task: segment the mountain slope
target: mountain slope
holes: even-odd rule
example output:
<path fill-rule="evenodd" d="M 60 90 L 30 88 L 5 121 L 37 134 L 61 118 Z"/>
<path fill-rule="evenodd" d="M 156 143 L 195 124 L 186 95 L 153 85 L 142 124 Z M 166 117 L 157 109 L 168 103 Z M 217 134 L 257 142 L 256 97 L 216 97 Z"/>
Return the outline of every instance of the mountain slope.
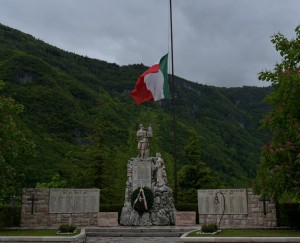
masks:
<path fill-rule="evenodd" d="M 23 186 L 30 187 L 39 182 L 48 182 L 57 172 L 68 182 L 68 186 L 85 187 L 98 187 L 102 189 L 102 201 L 121 202 L 123 199 L 127 160 L 137 155 L 135 134 L 139 123 L 152 124 L 155 135 L 151 141 L 151 156 L 160 151 L 166 162 L 170 183 L 173 184 L 173 155 L 172 108 L 170 99 L 152 103 L 146 103 L 140 106 L 136 105 L 129 95 L 137 78 L 147 67 L 141 64 L 123 66 L 66 52 L 22 32 L 0 25 L 0 79 L 6 83 L 5 93 L 24 105 L 24 111 L 19 118 L 18 123 L 22 130 L 36 145 L 36 156 L 25 164 L 21 161 L 11 166 L 24 175 Z M 214 185 L 221 187 L 238 187 L 249 186 L 259 160 L 260 148 L 268 138 L 268 133 L 258 132 L 259 120 L 269 109 L 263 102 L 264 97 L 271 92 L 270 88 L 245 87 L 241 88 L 219 88 L 198 84 L 175 76 L 176 118 L 176 138 L 178 171 L 185 164 L 192 164 L 185 152 L 195 133 L 199 143 L 198 150 L 201 162 L 212 169 L 215 177 Z"/>

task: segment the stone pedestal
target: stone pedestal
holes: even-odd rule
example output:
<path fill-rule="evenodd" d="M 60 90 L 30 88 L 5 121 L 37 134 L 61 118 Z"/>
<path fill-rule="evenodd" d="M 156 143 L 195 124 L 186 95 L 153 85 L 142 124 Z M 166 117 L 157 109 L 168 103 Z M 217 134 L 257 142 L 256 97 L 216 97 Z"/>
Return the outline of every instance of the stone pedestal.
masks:
<path fill-rule="evenodd" d="M 155 157 L 149 157 L 145 159 L 133 158 L 127 162 L 127 178 L 125 192 L 125 200 L 120 219 L 120 224 L 128 226 L 132 225 L 137 226 L 164 225 L 175 225 L 175 220 L 176 210 L 173 202 L 172 189 L 168 185 L 167 177 L 164 162 L 159 156 Z M 132 193 L 137 187 L 148 187 L 152 190 L 154 197 L 153 207 L 142 215 L 139 215 L 138 212 L 133 209 L 131 203 L 131 197 Z"/>

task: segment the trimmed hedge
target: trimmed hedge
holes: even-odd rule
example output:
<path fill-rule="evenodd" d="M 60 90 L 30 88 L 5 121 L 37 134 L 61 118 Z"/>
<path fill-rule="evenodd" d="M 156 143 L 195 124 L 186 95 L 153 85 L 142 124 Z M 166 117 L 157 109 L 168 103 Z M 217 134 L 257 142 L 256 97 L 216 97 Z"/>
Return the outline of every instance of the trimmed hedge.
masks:
<path fill-rule="evenodd" d="M 121 203 L 119 204 L 100 204 L 100 208 L 99 211 L 102 212 L 121 212 L 124 205 L 125 204 L 121 204 Z"/>
<path fill-rule="evenodd" d="M 288 227 L 300 229 L 300 204 L 298 203 L 283 203 L 277 205 L 277 212 L 278 226 L 288 226 Z"/>
<path fill-rule="evenodd" d="M 0 228 L 13 227 L 19 227 L 21 222 L 21 206 L 11 206 L 1 205 L 0 208 Z"/>
<path fill-rule="evenodd" d="M 175 207 L 177 211 L 196 211 L 198 214 L 198 203 L 178 203 L 174 205 L 176 206 Z"/>

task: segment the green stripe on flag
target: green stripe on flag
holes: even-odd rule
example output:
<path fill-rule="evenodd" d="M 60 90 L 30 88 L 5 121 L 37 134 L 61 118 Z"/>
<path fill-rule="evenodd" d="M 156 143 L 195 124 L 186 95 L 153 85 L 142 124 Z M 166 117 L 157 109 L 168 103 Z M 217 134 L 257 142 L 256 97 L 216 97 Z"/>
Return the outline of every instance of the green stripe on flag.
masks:
<path fill-rule="evenodd" d="M 163 73 L 164 78 L 163 91 L 165 98 L 169 98 L 170 96 L 169 90 L 168 77 L 168 52 L 166 55 L 162 57 L 159 64 L 161 72 Z"/>

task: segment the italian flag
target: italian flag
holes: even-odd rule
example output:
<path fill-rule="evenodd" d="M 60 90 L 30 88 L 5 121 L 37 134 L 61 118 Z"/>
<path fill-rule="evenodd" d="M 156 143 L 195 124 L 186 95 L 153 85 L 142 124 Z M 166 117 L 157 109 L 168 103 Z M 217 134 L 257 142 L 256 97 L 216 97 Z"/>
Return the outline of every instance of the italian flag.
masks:
<path fill-rule="evenodd" d="M 140 104 L 146 101 L 157 101 L 161 99 L 169 97 L 168 73 L 168 54 L 166 54 L 156 63 L 147 70 L 139 77 L 137 81 L 134 89 L 131 93 L 132 98 L 137 102 L 135 103 Z"/>

